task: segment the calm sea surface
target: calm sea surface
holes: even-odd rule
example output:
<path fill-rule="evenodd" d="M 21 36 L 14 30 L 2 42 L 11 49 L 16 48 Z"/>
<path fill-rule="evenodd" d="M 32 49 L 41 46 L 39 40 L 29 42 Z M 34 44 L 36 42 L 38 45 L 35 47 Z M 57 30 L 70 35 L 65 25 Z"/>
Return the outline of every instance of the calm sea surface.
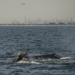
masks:
<path fill-rule="evenodd" d="M 75 75 L 75 26 L 0 26 L 0 75 L 49 75 L 58 74 L 61 75 L 59 74 L 67 75 L 65 74 L 71 75 Z M 11 63 L 11 62 L 16 55 L 17 57 L 18 52 L 21 52 L 19 51 L 24 51 L 29 52 L 29 56 L 36 55 L 41 55 L 46 54 L 55 53 L 59 56 L 61 56 L 61 59 L 53 59 L 43 60 L 45 59 L 39 60 L 41 59 L 35 60 L 31 59 L 27 60 L 23 60 L 17 63 Z"/>

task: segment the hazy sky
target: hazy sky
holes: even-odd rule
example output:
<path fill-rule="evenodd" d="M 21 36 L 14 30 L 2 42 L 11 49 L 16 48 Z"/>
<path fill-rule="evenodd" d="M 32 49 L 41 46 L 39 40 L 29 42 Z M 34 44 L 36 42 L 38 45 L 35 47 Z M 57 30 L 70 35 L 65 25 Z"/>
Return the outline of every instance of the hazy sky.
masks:
<path fill-rule="evenodd" d="M 69 18 L 68 19 L 72 18 L 75 19 L 75 0 L 0 0 L 0 23 L 7 21 L 8 22 L 12 22 L 12 20 L 16 20 L 19 21 L 24 22 L 25 18 L 25 15 L 27 19 L 35 20 L 34 19 L 36 20 L 40 18 L 40 19 L 45 20 L 58 19 L 62 19 L 60 20 L 65 19 Z M 22 3 L 25 3 L 25 5 L 20 4 Z"/>

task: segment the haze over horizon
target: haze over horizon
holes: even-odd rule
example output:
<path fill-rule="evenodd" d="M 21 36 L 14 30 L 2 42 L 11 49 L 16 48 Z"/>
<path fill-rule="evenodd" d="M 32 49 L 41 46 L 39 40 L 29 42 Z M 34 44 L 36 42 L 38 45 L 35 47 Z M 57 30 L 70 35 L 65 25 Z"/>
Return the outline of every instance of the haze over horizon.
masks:
<path fill-rule="evenodd" d="M 24 22 L 25 18 L 26 15 L 26 18 L 32 20 L 36 20 L 40 18 L 40 19 L 44 20 L 59 19 L 63 20 L 64 19 L 68 19 L 66 18 L 71 19 L 72 17 L 75 21 L 75 7 L 74 9 L 75 5 L 75 0 L 0 0 L 0 23 L 5 22 L 6 21 L 10 23 L 11 22 L 14 20 L 15 20 L 19 21 Z M 26 3 L 24 5 L 21 3 Z"/>

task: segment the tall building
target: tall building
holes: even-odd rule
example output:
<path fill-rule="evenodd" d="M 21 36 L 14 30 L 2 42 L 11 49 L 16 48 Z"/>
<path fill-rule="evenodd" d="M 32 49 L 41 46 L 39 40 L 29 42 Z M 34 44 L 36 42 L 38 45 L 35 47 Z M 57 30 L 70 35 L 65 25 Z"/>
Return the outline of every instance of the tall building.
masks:
<path fill-rule="evenodd" d="M 68 16 L 67 18 L 67 24 L 68 22 Z"/>
<path fill-rule="evenodd" d="M 25 25 L 26 23 L 26 16 L 25 18 Z"/>
<path fill-rule="evenodd" d="M 70 21 L 72 24 L 73 20 L 72 17 Z"/>
<path fill-rule="evenodd" d="M 43 23 L 42 19 L 41 21 L 41 25 Z"/>

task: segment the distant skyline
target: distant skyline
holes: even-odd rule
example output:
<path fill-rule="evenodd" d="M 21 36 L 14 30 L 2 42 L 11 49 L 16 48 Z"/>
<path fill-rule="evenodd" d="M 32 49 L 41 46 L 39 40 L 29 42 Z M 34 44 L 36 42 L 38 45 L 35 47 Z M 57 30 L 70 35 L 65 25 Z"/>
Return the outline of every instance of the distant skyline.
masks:
<path fill-rule="evenodd" d="M 10 23 L 11 22 L 14 20 L 20 21 L 23 22 L 25 21 L 25 16 L 26 18 L 27 19 L 36 20 L 40 18 L 40 19 L 45 20 L 59 19 L 61 20 L 69 18 L 67 19 L 69 19 L 73 18 L 75 21 L 75 7 L 74 9 L 75 5 L 75 0 L 0 0 L 0 23 L 5 22 L 5 21 Z"/>

